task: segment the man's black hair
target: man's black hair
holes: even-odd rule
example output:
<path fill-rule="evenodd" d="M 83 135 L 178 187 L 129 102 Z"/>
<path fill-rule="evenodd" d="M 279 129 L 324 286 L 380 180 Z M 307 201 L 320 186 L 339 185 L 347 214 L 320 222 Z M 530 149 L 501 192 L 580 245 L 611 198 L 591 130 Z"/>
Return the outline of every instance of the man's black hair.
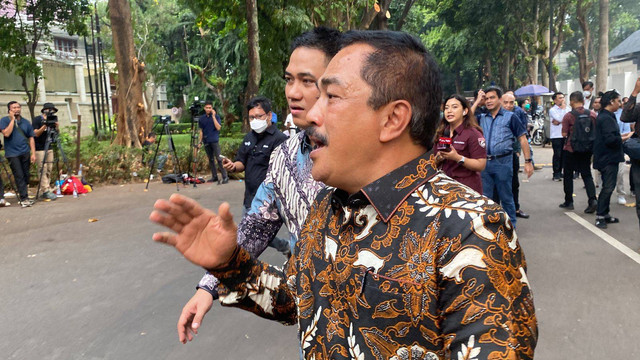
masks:
<path fill-rule="evenodd" d="M 504 93 L 502 89 L 503 88 L 501 88 L 497 86 L 489 86 L 484 90 L 485 94 L 488 94 L 490 92 L 495 92 L 498 98 L 501 98 Z"/>
<path fill-rule="evenodd" d="M 317 49 L 325 53 L 326 57 L 330 59 L 339 51 L 339 43 L 341 35 L 342 35 L 340 31 L 326 27 L 320 26 L 301 34 L 292 41 L 290 48 L 290 54 L 299 47 L 303 47 Z"/>
<path fill-rule="evenodd" d="M 209 105 L 211 105 L 213 108 L 213 104 L 212 101 L 208 100 L 206 102 L 205 100 L 204 106 Z"/>
<path fill-rule="evenodd" d="M 250 110 L 259 106 L 266 112 L 264 113 L 269 113 L 271 110 L 271 101 L 267 98 L 263 96 L 258 96 L 253 98 L 249 101 L 247 106 L 247 110 Z"/>
<path fill-rule="evenodd" d="M 10 110 L 11 105 L 18 103 L 17 101 L 11 101 L 7 104 L 7 108 L 9 112 Z"/>
<path fill-rule="evenodd" d="M 558 95 L 564 95 L 564 93 L 562 92 L 556 92 L 552 95 L 552 99 L 555 101 Z"/>
<path fill-rule="evenodd" d="M 151 131 L 152 132 L 149 132 L 147 136 L 148 138 L 152 138 L 157 136 L 155 132 Z"/>
<path fill-rule="evenodd" d="M 583 90 L 586 86 L 590 86 L 592 88 L 594 87 L 594 83 L 591 81 L 586 81 L 582 83 L 582 86 Z"/>
<path fill-rule="evenodd" d="M 582 92 L 580 91 L 575 91 L 570 94 L 570 102 L 575 102 L 584 103 L 584 96 Z"/>
<path fill-rule="evenodd" d="M 601 98 L 601 107 L 604 108 L 609 105 L 613 102 L 613 100 L 620 98 L 620 94 L 616 91 L 615 90 L 611 90 L 604 93 Z"/>
<path fill-rule="evenodd" d="M 477 99 L 479 92 L 481 89 L 476 89 L 473 94 L 473 98 L 476 99 Z"/>
<path fill-rule="evenodd" d="M 525 97 L 519 97 L 515 99 L 519 107 L 524 108 L 525 102 L 528 99 Z"/>
<path fill-rule="evenodd" d="M 373 89 L 367 104 L 373 109 L 377 109 L 393 101 L 400 100 L 407 100 L 411 105 L 412 114 L 409 126 L 410 134 L 414 141 L 427 148 L 431 149 L 436 127 L 439 118 L 442 99 L 442 92 L 438 66 L 424 46 L 416 37 L 403 32 L 383 31 L 349 31 L 342 36 L 341 49 L 354 44 L 367 44 L 375 49 L 369 54 L 362 66 L 361 77 Z"/>

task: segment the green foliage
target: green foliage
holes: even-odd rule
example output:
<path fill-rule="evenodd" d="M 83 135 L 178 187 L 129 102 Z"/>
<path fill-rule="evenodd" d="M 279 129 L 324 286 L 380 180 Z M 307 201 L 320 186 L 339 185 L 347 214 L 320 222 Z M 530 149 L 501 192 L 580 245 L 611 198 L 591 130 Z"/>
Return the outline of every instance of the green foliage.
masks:
<path fill-rule="evenodd" d="M 32 117 L 37 99 L 37 85 L 43 74 L 36 57 L 39 52 L 50 53 L 53 52 L 47 42 L 51 38 L 51 32 L 54 27 L 64 29 L 70 34 L 86 35 L 87 29 L 85 21 L 90 12 L 88 0 L 40 0 L 26 1 L 0 0 L 0 5 L 3 10 L 3 14 L 0 18 L 0 67 L 14 73 L 23 79 L 23 84 Z"/>

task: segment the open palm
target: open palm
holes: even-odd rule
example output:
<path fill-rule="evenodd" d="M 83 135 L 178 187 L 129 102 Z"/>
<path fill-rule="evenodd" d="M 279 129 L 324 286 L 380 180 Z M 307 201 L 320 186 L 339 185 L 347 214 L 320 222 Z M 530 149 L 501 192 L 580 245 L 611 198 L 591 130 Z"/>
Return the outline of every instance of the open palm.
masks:
<path fill-rule="evenodd" d="M 154 210 L 150 215 L 150 220 L 166 227 L 174 232 L 158 232 L 153 235 L 153 240 L 173 246 L 187 259 L 197 265 L 210 269 L 221 267 L 228 262 L 237 246 L 237 229 L 227 203 L 220 204 L 218 214 L 204 208 L 192 199 L 175 193 L 167 200 L 159 199 L 154 206 Z"/>

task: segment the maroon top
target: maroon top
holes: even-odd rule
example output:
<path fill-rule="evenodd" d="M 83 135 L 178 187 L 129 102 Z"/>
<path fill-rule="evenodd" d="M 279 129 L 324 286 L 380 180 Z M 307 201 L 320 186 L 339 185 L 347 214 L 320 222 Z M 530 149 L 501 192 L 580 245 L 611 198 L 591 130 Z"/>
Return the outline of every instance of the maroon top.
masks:
<path fill-rule="evenodd" d="M 574 124 L 576 120 L 574 116 L 570 111 L 564 115 L 562 122 L 562 133 L 567 134 L 563 150 L 566 150 L 573 153 L 572 145 L 571 147 L 570 140 Z M 585 110 L 590 112 L 590 116 L 594 125 L 596 120 L 597 114 L 592 110 Z M 582 115 L 585 111 L 584 107 L 579 107 L 572 109 Z"/>
<path fill-rule="evenodd" d="M 485 139 L 481 131 L 472 127 L 466 128 L 461 124 L 453 131 L 452 140 L 452 145 L 460 156 L 470 159 L 486 159 Z M 482 184 L 480 172 L 470 170 L 454 161 L 448 160 L 444 160 L 442 167 L 443 172 L 450 177 L 482 194 Z M 438 153 L 437 142 L 434 146 L 434 153 Z"/>

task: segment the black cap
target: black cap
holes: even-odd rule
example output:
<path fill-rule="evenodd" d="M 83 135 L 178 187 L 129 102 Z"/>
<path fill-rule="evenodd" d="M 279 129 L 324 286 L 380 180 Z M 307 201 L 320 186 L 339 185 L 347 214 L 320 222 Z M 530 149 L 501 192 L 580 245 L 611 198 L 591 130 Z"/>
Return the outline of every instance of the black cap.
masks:
<path fill-rule="evenodd" d="M 54 105 L 53 103 L 45 103 L 42 108 L 41 112 L 44 112 L 46 110 L 54 110 L 56 113 L 58 110 Z"/>

